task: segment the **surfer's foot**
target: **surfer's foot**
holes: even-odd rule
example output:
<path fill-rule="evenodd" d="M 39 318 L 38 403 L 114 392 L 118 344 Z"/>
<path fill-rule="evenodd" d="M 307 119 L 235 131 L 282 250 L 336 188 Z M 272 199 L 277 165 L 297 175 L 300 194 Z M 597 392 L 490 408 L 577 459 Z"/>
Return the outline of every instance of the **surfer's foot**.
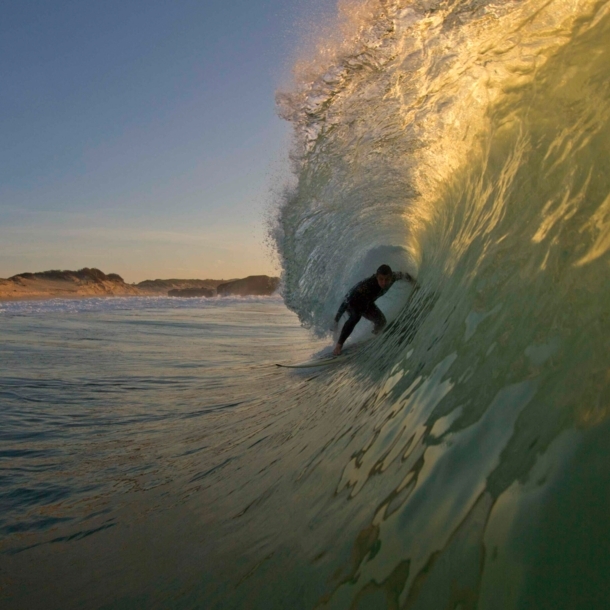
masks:
<path fill-rule="evenodd" d="M 338 344 L 334 347 L 333 354 L 334 356 L 338 356 L 341 354 L 342 348 L 343 347 Z"/>

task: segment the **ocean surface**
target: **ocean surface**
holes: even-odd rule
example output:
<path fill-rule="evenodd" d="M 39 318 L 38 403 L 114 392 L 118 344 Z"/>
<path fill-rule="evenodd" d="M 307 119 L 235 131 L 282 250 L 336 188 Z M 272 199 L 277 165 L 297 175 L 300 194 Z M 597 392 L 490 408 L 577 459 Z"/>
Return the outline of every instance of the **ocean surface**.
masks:
<path fill-rule="evenodd" d="M 239 515 L 268 485 L 265 469 L 273 461 L 277 445 L 303 425 L 304 413 L 283 397 L 288 390 L 298 393 L 313 375 L 285 375 L 274 362 L 303 361 L 329 344 L 312 338 L 278 297 L 195 299 L 131 298 L 0 302 L 0 608 L 207 607 L 213 598 L 222 606 L 224 584 L 217 580 L 217 562 L 232 536 L 225 535 L 238 527 Z M 248 568 L 248 553 L 232 549 L 227 577 Z"/>
<path fill-rule="evenodd" d="M 120 299 L 0 304 L 0 606 L 10 608 L 490 609 L 607 609 L 610 591 L 610 2 L 596 0 L 366 0 L 340 2 L 337 21 L 319 24 L 319 44 L 303 50 L 295 69 L 295 82 L 277 94 L 279 113 L 294 126 L 291 179 L 278 190 L 270 232 L 282 266 L 282 297 L 243 299 Z M 385 333 L 369 341 L 345 364 L 324 370 L 286 371 L 272 366 L 324 353 L 332 343 L 328 328 L 344 293 L 383 262 L 418 277 L 420 291 L 400 281 L 378 303 L 391 320 Z M 350 343 L 369 338 L 371 325 L 361 322 Z"/>

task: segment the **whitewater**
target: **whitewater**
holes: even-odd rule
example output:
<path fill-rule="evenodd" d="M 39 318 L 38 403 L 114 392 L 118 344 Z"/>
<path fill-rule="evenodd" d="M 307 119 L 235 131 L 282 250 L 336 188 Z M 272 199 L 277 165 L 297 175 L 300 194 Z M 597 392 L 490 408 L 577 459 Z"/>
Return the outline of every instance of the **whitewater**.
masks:
<path fill-rule="evenodd" d="M 290 179 L 278 191 L 269 232 L 282 267 L 281 297 L 241 299 L 97 299 L 1 304 L 0 309 L 0 600 L 6 608 L 324 608 L 459 609 L 604 608 L 608 606 L 610 562 L 610 309 L 610 2 L 589 0 L 377 0 L 339 3 L 336 21 L 318 24 L 317 42 L 298 55 L 293 83 L 277 93 L 279 113 L 293 125 Z M 275 361 L 298 361 L 325 352 L 333 341 L 328 328 L 346 290 L 384 263 L 416 276 L 418 291 L 399 281 L 378 303 L 390 320 L 387 330 L 343 365 L 328 370 L 287 371 L 274 368 Z M 370 338 L 370 325 L 363 320 L 349 342 Z"/>

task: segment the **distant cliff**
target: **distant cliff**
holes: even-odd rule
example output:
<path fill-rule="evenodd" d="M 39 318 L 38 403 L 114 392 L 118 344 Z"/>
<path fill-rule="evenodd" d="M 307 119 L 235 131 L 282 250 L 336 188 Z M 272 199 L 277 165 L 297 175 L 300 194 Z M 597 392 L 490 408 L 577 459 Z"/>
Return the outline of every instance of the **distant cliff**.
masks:
<path fill-rule="evenodd" d="M 276 291 L 279 285 L 279 278 L 275 277 L 271 277 L 264 275 L 257 276 L 249 276 L 245 278 L 232 281 L 218 285 L 216 289 L 219 296 L 271 295 Z"/>

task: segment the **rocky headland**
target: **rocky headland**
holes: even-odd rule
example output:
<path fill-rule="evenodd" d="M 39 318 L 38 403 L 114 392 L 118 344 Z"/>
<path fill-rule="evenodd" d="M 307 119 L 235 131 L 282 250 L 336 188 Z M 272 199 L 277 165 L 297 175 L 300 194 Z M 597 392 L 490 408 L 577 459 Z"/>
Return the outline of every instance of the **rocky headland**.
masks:
<path fill-rule="evenodd" d="M 226 283 L 219 284 L 216 289 L 218 295 L 223 296 L 270 295 L 274 293 L 277 289 L 279 285 L 279 278 L 275 277 L 271 277 L 264 275 L 258 275 L 256 276 L 249 276 L 245 278 L 231 281 Z"/>
<path fill-rule="evenodd" d="M 95 268 L 84 268 L 76 271 L 65 271 L 55 270 L 33 273 L 22 273 L 6 279 L 0 279 L 0 300 L 31 300 L 55 298 L 83 298 L 95 296 L 157 296 L 200 297 L 262 295 L 269 295 L 277 290 L 279 279 L 267 276 L 251 276 L 242 279 L 224 280 L 173 279 L 163 280 L 148 280 L 135 284 L 127 284 L 121 276 L 115 273 L 106 274 Z"/>
<path fill-rule="evenodd" d="M 148 294 L 166 295 L 170 292 L 198 289 L 212 290 L 212 296 L 216 294 L 216 288 L 218 285 L 233 280 L 195 279 L 157 279 L 153 280 L 145 280 L 134 285 Z M 204 294 L 198 296 L 209 296 Z"/>
<path fill-rule="evenodd" d="M 198 288 L 197 287 L 191 288 L 177 289 L 173 289 L 168 291 L 168 296 L 189 298 L 198 297 L 212 297 L 216 296 L 216 291 L 212 288 L 203 286 Z"/>

